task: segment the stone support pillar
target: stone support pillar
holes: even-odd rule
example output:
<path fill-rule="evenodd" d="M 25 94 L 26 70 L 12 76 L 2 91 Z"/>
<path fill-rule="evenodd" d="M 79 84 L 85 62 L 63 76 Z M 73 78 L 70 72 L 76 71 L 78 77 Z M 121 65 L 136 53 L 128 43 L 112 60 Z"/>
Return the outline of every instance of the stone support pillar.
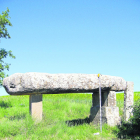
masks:
<path fill-rule="evenodd" d="M 134 93 L 133 92 L 133 86 L 134 86 L 133 82 L 126 82 L 126 90 L 124 92 L 124 117 L 125 121 L 128 121 L 130 117 L 131 114 L 132 116 L 132 109 L 134 108 L 131 107 L 133 104 Z"/>
<path fill-rule="evenodd" d="M 96 125 L 100 123 L 100 117 L 99 119 L 100 115 L 100 113 L 99 106 L 100 108 L 99 101 L 99 92 L 94 92 L 92 95 L 92 106 L 90 110 L 90 114 L 89 119 L 90 117 L 90 122 L 92 122 L 93 124 L 97 124 Z"/>
<path fill-rule="evenodd" d="M 38 94 L 40 95 L 30 95 L 29 100 L 29 110 L 31 115 L 35 120 L 40 121 L 42 120 L 42 94 Z"/>
<path fill-rule="evenodd" d="M 119 113 L 119 109 L 120 108 L 116 107 L 116 93 L 113 91 L 102 91 L 101 95 L 102 101 L 101 99 L 101 104 L 102 108 L 101 106 L 102 118 L 102 123 L 106 123 L 110 125 L 111 126 L 113 126 L 119 124 L 121 120 L 120 121 Z M 90 117 L 89 115 L 90 121 L 91 122 L 96 125 L 100 124 L 100 118 L 99 101 L 99 92 L 94 92 L 92 95 L 92 106 L 90 112 Z"/>

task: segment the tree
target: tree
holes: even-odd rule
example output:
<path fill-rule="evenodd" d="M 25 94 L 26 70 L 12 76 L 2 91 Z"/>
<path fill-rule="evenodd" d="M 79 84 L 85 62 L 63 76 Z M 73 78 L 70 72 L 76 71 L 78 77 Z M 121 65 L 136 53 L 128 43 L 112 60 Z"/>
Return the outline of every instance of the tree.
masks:
<path fill-rule="evenodd" d="M 11 65 L 6 63 L 2 60 L 8 56 L 12 58 L 15 58 L 14 54 L 13 56 L 11 49 L 10 51 L 6 51 L 4 48 L 0 48 L 0 86 L 2 86 L 3 78 L 6 78 L 4 77 L 9 76 L 5 74 L 4 70 L 8 70 L 9 72 L 9 67 Z M 6 26 L 9 25 L 7 26 L 12 26 L 11 22 L 9 20 L 10 16 L 9 18 L 9 11 L 10 11 L 7 7 L 7 10 L 3 12 L 2 11 L 2 16 L 0 13 L 0 38 L 4 38 L 8 39 L 6 38 L 11 38 L 7 30 Z"/>

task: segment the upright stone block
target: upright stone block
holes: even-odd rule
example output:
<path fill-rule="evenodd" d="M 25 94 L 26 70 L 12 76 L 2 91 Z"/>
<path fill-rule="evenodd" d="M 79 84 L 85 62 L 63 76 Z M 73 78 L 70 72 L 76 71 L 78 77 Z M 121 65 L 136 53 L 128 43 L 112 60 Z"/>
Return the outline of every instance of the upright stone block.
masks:
<path fill-rule="evenodd" d="M 110 91 L 108 94 L 108 98 L 107 105 L 105 106 L 116 107 L 116 92 L 114 91 Z"/>
<path fill-rule="evenodd" d="M 42 119 L 42 94 L 38 95 L 30 95 L 29 102 L 29 107 L 30 113 L 33 118 L 38 121 L 41 121 Z"/>
<path fill-rule="evenodd" d="M 97 124 L 96 125 L 100 123 L 100 117 L 99 119 L 100 113 L 99 107 L 100 109 L 99 100 L 99 92 L 94 92 L 92 95 L 92 106 L 90 110 L 90 114 L 89 119 L 90 117 L 90 122 L 92 122 L 93 124 Z"/>
<path fill-rule="evenodd" d="M 106 91 L 102 92 L 102 106 L 109 106 L 112 107 L 110 106 L 115 107 L 116 105 L 116 92 L 112 91 Z"/>
<path fill-rule="evenodd" d="M 134 86 L 133 82 L 127 82 L 126 85 L 126 90 L 124 92 L 124 117 L 125 121 L 128 121 L 130 117 L 131 114 L 132 116 L 132 111 L 133 107 L 132 109 L 134 95 L 133 90 L 133 86 Z"/>
<path fill-rule="evenodd" d="M 119 109 L 120 108 L 116 107 L 116 93 L 113 91 L 103 91 L 101 94 L 101 104 L 102 108 L 101 106 L 102 119 L 102 123 L 106 123 L 111 126 L 113 126 L 119 124 L 120 124 L 121 118 L 120 120 L 119 113 Z M 91 122 L 96 125 L 100 124 L 100 118 L 99 101 L 99 92 L 94 92 L 92 96 L 92 106 L 90 111 L 90 115 L 89 117 Z"/>

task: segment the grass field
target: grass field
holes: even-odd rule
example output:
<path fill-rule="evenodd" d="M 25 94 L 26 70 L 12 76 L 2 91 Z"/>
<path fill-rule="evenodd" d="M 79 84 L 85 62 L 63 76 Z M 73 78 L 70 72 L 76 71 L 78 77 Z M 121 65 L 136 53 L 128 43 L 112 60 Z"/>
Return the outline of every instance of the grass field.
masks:
<path fill-rule="evenodd" d="M 97 139 L 108 140 L 116 137 L 115 129 L 117 133 L 117 127 L 110 127 L 105 124 L 103 127 L 103 132 L 98 135 L 94 135 L 94 133 L 100 132 L 99 127 L 86 123 L 87 118 L 90 112 L 90 108 L 92 104 L 92 95 L 90 94 L 49 94 L 47 95 L 43 95 L 43 120 L 39 123 L 35 123 L 32 119 L 29 114 L 29 96 L 4 96 L 0 97 L 0 140 L 45 140 L 43 139 L 50 140 L 90 140 Z M 116 94 L 117 101 L 117 105 L 120 110 L 120 116 L 123 116 L 123 103 L 124 97 L 123 93 Z M 134 101 L 140 99 L 140 92 L 134 92 Z M 69 125 L 65 122 L 72 122 L 73 125 Z M 78 125 L 74 125 L 74 121 Z"/>

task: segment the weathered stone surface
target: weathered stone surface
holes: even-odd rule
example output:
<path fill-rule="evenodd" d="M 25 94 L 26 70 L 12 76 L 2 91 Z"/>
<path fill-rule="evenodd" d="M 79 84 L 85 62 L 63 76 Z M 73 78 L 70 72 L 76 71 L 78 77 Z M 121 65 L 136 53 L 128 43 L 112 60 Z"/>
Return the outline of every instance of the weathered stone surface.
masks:
<path fill-rule="evenodd" d="M 106 106 L 108 107 L 103 106 L 101 107 L 102 119 L 102 124 L 107 123 L 108 125 L 113 126 L 117 125 L 121 123 L 121 119 L 119 115 L 119 108 L 117 107 L 112 107 Z M 96 106 L 92 107 L 91 106 L 90 113 L 90 117 L 89 115 L 90 121 L 91 123 L 95 125 L 99 125 L 100 123 L 100 113 L 99 106 L 94 107 Z"/>
<path fill-rule="evenodd" d="M 101 106 L 102 120 L 102 124 L 106 123 L 111 126 L 116 126 L 114 125 L 120 124 L 121 120 L 120 116 L 119 115 L 119 109 L 120 108 L 116 107 L 116 93 L 113 91 L 102 91 L 101 98 L 102 99 L 101 102 Z M 89 119 L 90 117 L 90 122 L 95 125 L 100 124 L 100 110 L 99 95 L 99 91 L 95 92 L 93 92 L 92 97 L 92 106 L 90 110 L 90 114 Z"/>
<path fill-rule="evenodd" d="M 42 95 L 41 94 L 39 95 L 30 95 L 29 102 L 29 109 L 30 113 L 34 120 L 35 119 L 37 121 L 41 121 L 42 119 Z"/>
<path fill-rule="evenodd" d="M 116 92 L 114 91 L 107 91 L 103 94 L 103 98 L 102 101 L 104 98 L 105 102 L 104 100 L 104 106 L 106 106 L 115 107 L 116 105 Z"/>
<path fill-rule="evenodd" d="M 124 118 L 127 122 L 129 120 L 130 116 L 130 115 L 134 115 L 132 113 L 133 107 L 132 109 L 134 95 L 133 86 L 134 88 L 134 83 L 129 81 L 127 83 L 127 87 L 125 91 L 124 92 Z"/>
<path fill-rule="evenodd" d="M 6 78 L 4 78 L 3 83 L 3 85 L 7 92 L 11 95 L 21 95 L 40 94 L 44 94 L 63 93 L 77 93 L 81 92 L 82 93 L 86 92 L 91 92 L 98 91 L 99 85 L 97 74 L 55 74 L 41 73 L 29 72 L 31 73 L 27 73 L 21 74 L 23 73 L 17 73 L 10 76 Z M 103 74 L 100 78 L 101 83 L 102 91 L 108 90 L 117 91 L 124 91 L 126 88 L 126 82 L 123 78 L 119 77 L 104 75 Z"/>

